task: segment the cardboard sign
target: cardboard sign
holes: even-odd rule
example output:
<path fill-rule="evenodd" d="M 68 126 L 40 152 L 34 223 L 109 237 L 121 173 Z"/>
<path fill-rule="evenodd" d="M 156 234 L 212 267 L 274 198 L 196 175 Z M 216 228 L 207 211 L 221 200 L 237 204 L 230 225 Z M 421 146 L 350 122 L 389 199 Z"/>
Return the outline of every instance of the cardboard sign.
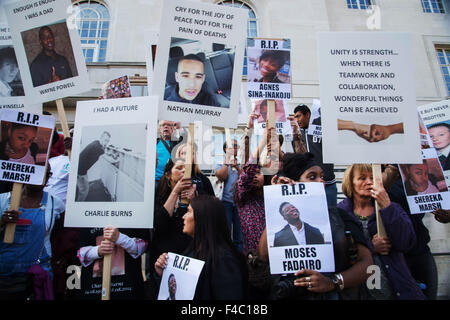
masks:
<path fill-rule="evenodd" d="M 333 272 L 335 268 L 334 263 L 334 253 L 330 223 L 324 187 L 322 183 L 299 183 L 294 185 L 278 185 L 264 186 L 267 238 L 271 274 L 280 274 L 294 273 L 301 269 L 310 269 L 322 272 Z"/>
<path fill-rule="evenodd" d="M 277 134 L 285 136 L 292 135 L 292 128 L 290 122 L 287 118 L 288 114 L 286 108 L 286 106 L 283 100 L 275 100 L 275 126 Z M 259 114 L 259 116 L 254 122 L 255 134 L 262 135 L 266 126 L 267 114 L 267 100 L 256 100 L 252 101 L 253 109 L 253 113 Z"/>
<path fill-rule="evenodd" d="M 40 1 L 26 0 L 10 4 L 5 7 L 5 11 L 11 31 L 12 38 L 27 99 L 33 102 L 47 102 L 90 90 L 90 85 L 84 58 L 82 53 L 80 41 L 73 18 L 69 16 L 69 9 L 72 5 L 69 0 L 51 1 Z"/>
<path fill-rule="evenodd" d="M 32 104 L 26 101 L 21 75 L 19 71 L 18 64 L 11 37 L 9 26 L 6 24 L 0 24 L 0 70 L 2 70 L 0 73 L 0 109 L 13 109 L 38 114 L 42 114 L 42 104 Z"/>
<path fill-rule="evenodd" d="M 241 31 L 246 29 L 247 19 L 247 11 L 243 9 L 195 2 L 174 0 L 166 0 L 163 7 L 152 89 L 152 94 L 160 96 L 159 111 L 159 120 L 169 119 L 180 122 L 184 125 L 198 121 L 204 121 L 210 125 L 237 128 L 237 122 L 245 40 L 245 33 Z"/>
<path fill-rule="evenodd" d="M 318 48 L 319 56 L 320 93 L 322 108 L 323 152 L 323 162 L 339 164 L 360 163 L 421 163 L 419 133 L 416 114 L 410 110 L 416 102 L 414 78 L 411 66 L 412 60 L 410 37 L 407 33 L 359 32 L 329 32 L 319 34 Z"/>
<path fill-rule="evenodd" d="M 450 146 L 450 99 L 438 102 L 429 104 L 418 107 L 419 114 L 425 126 L 430 138 L 431 144 L 437 151 L 439 160 L 444 171 L 444 175 L 448 186 L 450 186 L 450 160 L 449 156 Z"/>
<path fill-rule="evenodd" d="M 153 224 L 155 157 L 157 124 L 154 120 L 158 98 L 151 96 L 144 97 L 82 101 L 77 102 L 70 172 L 67 196 L 67 204 L 65 222 L 65 227 L 104 227 L 108 225 L 113 225 L 122 228 L 151 228 Z"/>
<path fill-rule="evenodd" d="M 248 97 L 258 99 L 289 100 L 291 97 L 291 92 L 290 39 L 253 39 L 251 38 L 247 40 L 247 67 Z"/>
<path fill-rule="evenodd" d="M 399 166 L 404 188 L 411 214 L 425 213 L 434 211 L 436 209 L 450 209 L 450 196 L 441 166 L 438 159 L 436 151 L 433 147 L 426 149 L 422 149 L 423 162 L 420 164 L 400 164 Z"/>
<path fill-rule="evenodd" d="M 168 255 L 167 267 L 164 269 L 158 296 L 158 300 L 193 300 L 198 280 L 205 262 L 203 261 L 192 258 L 169 252 Z"/>
<path fill-rule="evenodd" d="M 128 75 L 127 75 L 108 81 L 102 85 L 102 98 L 105 99 L 123 98 L 127 98 L 131 97 L 131 88 L 129 79 Z"/>
<path fill-rule="evenodd" d="M 26 184 L 41 185 L 44 180 L 53 131 L 55 126 L 55 120 L 53 116 L 33 114 L 22 111 L 4 109 L 1 113 L 1 118 L 0 129 L 1 133 L 0 148 L 0 180 L 15 182 Z"/>

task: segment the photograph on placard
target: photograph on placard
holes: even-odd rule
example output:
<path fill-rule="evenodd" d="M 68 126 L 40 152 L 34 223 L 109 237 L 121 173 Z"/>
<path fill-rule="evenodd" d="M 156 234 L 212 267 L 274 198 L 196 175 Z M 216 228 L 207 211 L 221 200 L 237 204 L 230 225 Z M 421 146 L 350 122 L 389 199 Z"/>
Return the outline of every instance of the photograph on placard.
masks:
<path fill-rule="evenodd" d="M 75 202 L 117 202 L 144 201 L 144 177 L 141 173 L 145 170 L 146 135 L 147 125 L 143 123 L 132 123 L 134 124 L 118 125 L 86 126 L 82 128 L 81 145 L 81 151 L 79 155 L 76 198 Z M 132 192 L 124 186 L 132 181 L 136 192 Z"/>
<path fill-rule="evenodd" d="M 131 97 L 131 88 L 129 80 L 129 77 L 126 75 L 109 81 L 103 84 L 101 90 L 102 90 L 102 94 L 101 98 L 103 99 L 124 98 Z"/>
<path fill-rule="evenodd" d="M 170 101 L 196 104 L 216 107 L 229 108 L 229 94 L 231 90 L 233 71 L 234 49 L 226 47 L 224 44 L 207 42 L 189 39 L 172 38 L 171 40 L 164 98 L 165 101 Z M 222 92 L 221 94 L 213 91 L 211 81 L 217 81 Z M 215 63 L 221 63 L 229 66 L 224 69 L 215 71 L 212 67 Z M 219 75 L 221 77 L 214 78 Z"/>
<path fill-rule="evenodd" d="M 247 71 L 248 93 L 248 98 L 284 99 L 290 99 L 291 91 L 291 76 L 290 39 L 247 39 Z"/>
<path fill-rule="evenodd" d="M 434 123 L 436 124 L 428 125 L 427 127 L 431 141 L 438 154 L 438 158 L 444 170 L 450 170 L 450 160 L 449 156 L 450 148 L 450 120 L 445 121 L 441 122 Z"/>
<path fill-rule="evenodd" d="M 38 185 L 42 184 L 49 153 L 55 120 L 53 116 L 39 115 L 8 109 L 3 109 L 1 113 L 0 130 L 0 160 L 1 164 L 0 173 L 0 179 L 15 182 L 20 182 Z"/>
<path fill-rule="evenodd" d="M 76 14 L 66 9 L 71 6 L 70 0 L 48 1 L 37 1 L 33 2 L 22 0 L 5 5 L 5 13 L 10 30 L 12 43 L 15 50 L 26 99 L 34 103 L 42 103 L 75 95 L 90 90 L 90 84 L 85 61 L 81 47 L 80 37 L 74 21 Z M 23 10 L 17 8 L 28 8 Z"/>
<path fill-rule="evenodd" d="M 16 57 L 13 46 L 11 45 L 4 46 L 0 45 L 0 97 L 24 96 L 24 91 Z"/>
<path fill-rule="evenodd" d="M 271 200 L 265 202 L 267 237 L 271 274 L 293 273 L 301 269 L 312 269 L 321 272 L 327 272 L 334 271 L 334 262 L 333 243 L 327 203 L 323 183 L 298 183 L 294 185 L 273 185 L 264 187 L 264 197 Z"/>
<path fill-rule="evenodd" d="M 321 114 L 321 109 L 320 100 L 314 98 L 313 103 L 311 110 L 311 113 L 307 130 L 307 135 L 311 135 L 322 138 Z"/>
<path fill-rule="evenodd" d="M 161 282 L 158 295 L 158 300 L 193 300 L 195 293 L 199 277 L 204 265 L 204 261 L 199 260 L 192 258 L 169 252 L 168 255 L 167 266 L 164 270 L 161 278 Z"/>
<path fill-rule="evenodd" d="M 289 137 L 292 133 L 292 128 L 289 121 L 287 119 L 287 112 L 285 102 L 282 100 L 274 100 L 275 110 L 275 126 L 277 134 L 285 137 Z M 255 134 L 262 135 L 266 126 L 267 117 L 268 99 L 262 100 L 252 100 L 252 113 L 259 116 L 255 119 L 254 124 Z"/>
<path fill-rule="evenodd" d="M 31 75 L 33 86 L 36 87 L 74 77 L 78 75 L 74 56 L 66 21 L 62 21 L 51 25 L 46 25 L 21 32 L 22 39 L 26 53 Z"/>

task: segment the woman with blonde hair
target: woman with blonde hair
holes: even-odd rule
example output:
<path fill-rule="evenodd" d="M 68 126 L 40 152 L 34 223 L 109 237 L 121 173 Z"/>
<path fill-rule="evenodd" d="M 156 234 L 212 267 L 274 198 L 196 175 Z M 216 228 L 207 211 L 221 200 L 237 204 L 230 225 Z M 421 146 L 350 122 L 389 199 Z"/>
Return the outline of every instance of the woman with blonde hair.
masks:
<path fill-rule="evenodd" d="M 355 164 L 348 167 L 345 171 L 342 186 L 342 191 L 347 198 L 338 204 L 338 208 L 345 210 L 360 226 L 363 230 L 373 257 L 374 263 L 378 266 L 381 273 L 381 288 L 368 289 L 364 285 L 367 299 L 390 300 L 390 299 L 409 300 L 426 299 L 417 283 L 413 278 L 407 265 L 403 254 L 412 248 L 416 242 L 416 237 L 412 223 L 400 205 L 391 201 L 379 177 L 376 186 L 373 180 L 372 167 L 368 164 Z M 377 226 L 375 212 L 375 201 L 377 201 L 380 208 L 380 215 L 387 234 L 387 238 L 380 237 L 377 232 Z"/>

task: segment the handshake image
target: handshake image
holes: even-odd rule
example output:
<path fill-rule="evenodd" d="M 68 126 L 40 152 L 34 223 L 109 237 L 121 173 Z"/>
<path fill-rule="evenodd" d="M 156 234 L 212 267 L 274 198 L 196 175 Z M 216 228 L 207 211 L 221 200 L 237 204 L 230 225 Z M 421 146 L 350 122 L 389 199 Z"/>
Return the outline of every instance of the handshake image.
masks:
<path fill-rule="evenodd" d="M 352 121 L 338 119 L 338 130 L 348 130 L 353 131 L 360 137 L 366 140 L 371 143 L 381 141 L 387 139 L 390 135 L 395 134 L 403 134 L 404 132 L 403 123 L 392 124 L 390 125 L 368 124 L 364 124 L 356 123 Z"/>

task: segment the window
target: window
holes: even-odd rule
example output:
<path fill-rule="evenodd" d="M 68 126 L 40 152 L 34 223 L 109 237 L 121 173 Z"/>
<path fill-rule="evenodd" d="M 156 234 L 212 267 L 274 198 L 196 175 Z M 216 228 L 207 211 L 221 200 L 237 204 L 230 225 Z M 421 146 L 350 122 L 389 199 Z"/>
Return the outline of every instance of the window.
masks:
<path fill-rule="evenodd" d="M 257 26 L 257 19 L 255 13 L 250 6 L 243 1 L 230 0 L 226 0 L 224 1 L 219 1 L 218 4 L 227 6 L 247 9 L 249 17 L 248 16 L 247 31 L 247 35 L 249 38 L 253 38 L 257 37 L 258 33 Z M 243 71 L 243 75 L 247 75 L 247 54 L 245 50 L 244 60 Z"/>
<path fill-rule="evenodd" d="M 423 12 L 428 13 L 445 13 L 445 10 L 443 5 L 442 0 L 421 0 L 423 11 Z"/>
<path fill-rule="evenodd" d="M 362 9 L 360 10 L 370 9 L 371 5 L 372 5 L 371 0 L 347 0 L 347 7 L 350 9 Z"/>
<path fill-rule="evenodd" d="M 105 61 L 106 57 L 107 40 L 110 22 L 110 17 L 108 9 L 101 3 L 93 1 L 84 1 L 73 4 L 78 8 L 75 20 L 76 25 L 80 36 L 82 49 L 86 62 L 101 62 Z"/>
<path fill-rule="evenodd" d="M 439 46 L 441 47 L 436 47 L 437 56 L 440 66 L 441 71 L 443 76 L 445 85 L 447 89 L 447 93 L 450 97 L 450 46 Z"/>

